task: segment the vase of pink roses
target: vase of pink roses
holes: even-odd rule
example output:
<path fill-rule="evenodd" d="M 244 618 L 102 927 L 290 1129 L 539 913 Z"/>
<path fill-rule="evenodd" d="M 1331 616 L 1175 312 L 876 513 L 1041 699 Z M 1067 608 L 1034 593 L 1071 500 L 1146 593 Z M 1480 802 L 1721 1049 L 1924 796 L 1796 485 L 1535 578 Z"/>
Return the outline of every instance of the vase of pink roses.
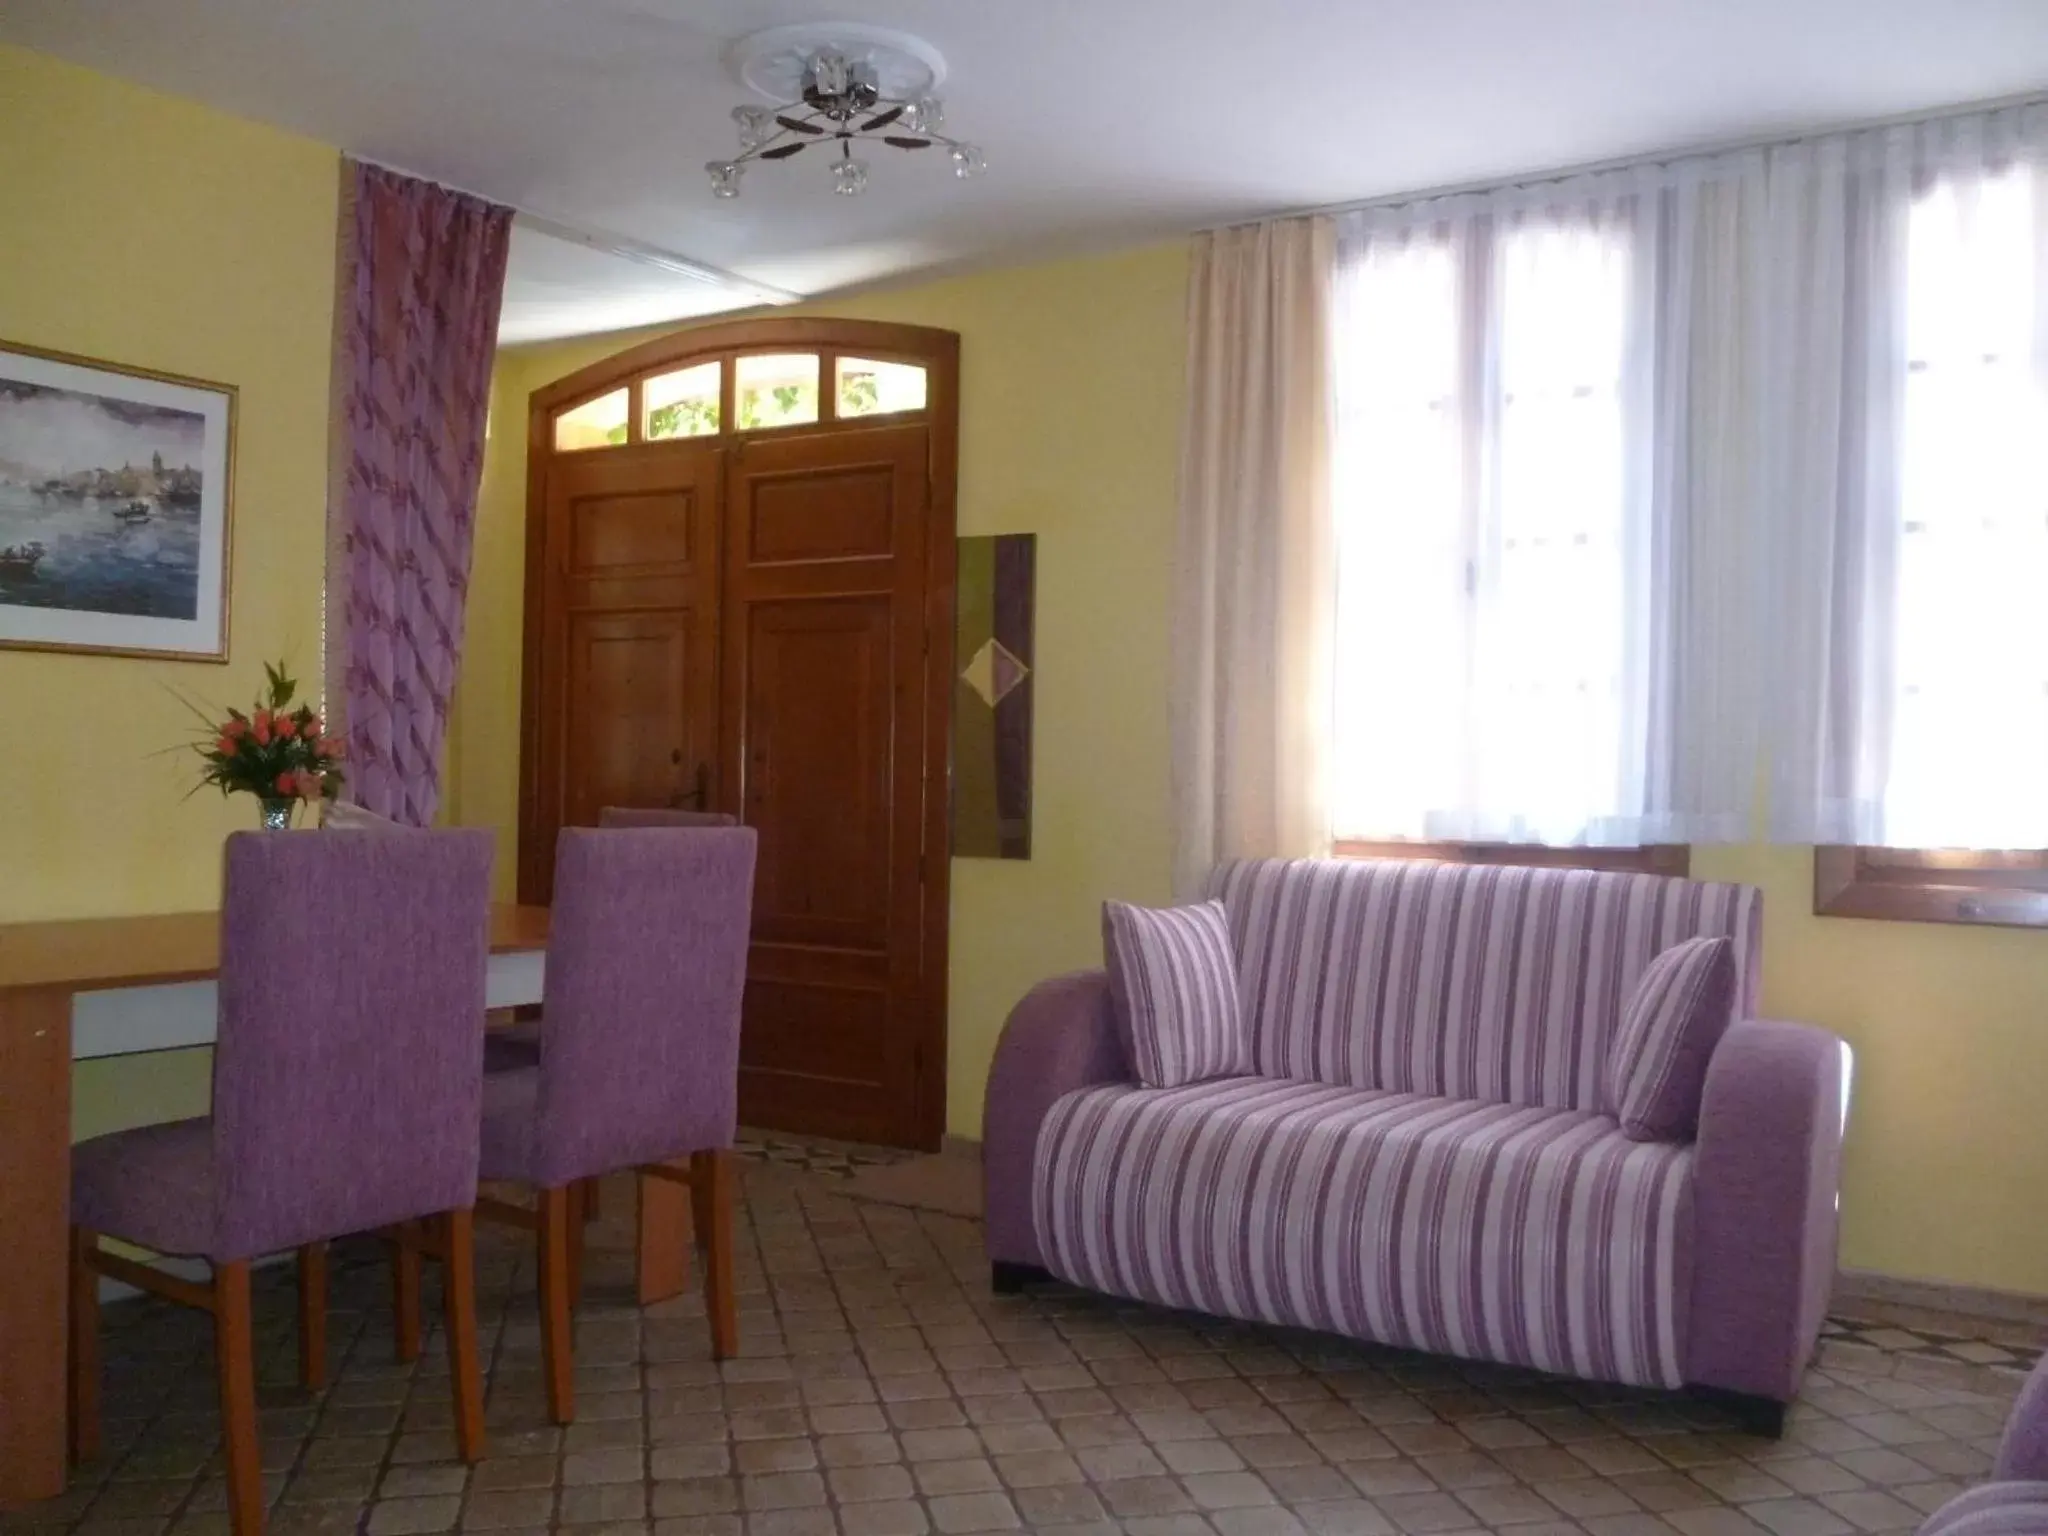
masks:
<path fill-rule="evenodd" d="M 281 665 L 266 665 L 267 697 L 248 712 L 230 708 L 225 721 L 210 727 L 195 747 L 203 761 L 202 783 L 216 785 L 224 795 L 246 791 L 259 799 L 264 829 L 289 830 L 297 804 L 335 798 L 341 786 L 341 744 L 325 735 L 320 716 L 307 705 L 292 706 L 297 686 Z"/>

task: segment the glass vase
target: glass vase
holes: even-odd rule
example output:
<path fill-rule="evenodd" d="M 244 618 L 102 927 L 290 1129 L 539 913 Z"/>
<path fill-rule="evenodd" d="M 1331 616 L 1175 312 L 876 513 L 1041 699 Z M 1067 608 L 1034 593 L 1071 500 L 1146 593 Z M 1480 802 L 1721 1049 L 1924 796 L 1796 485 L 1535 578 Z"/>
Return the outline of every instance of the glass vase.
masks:
<path fill-rule="evenodd" d="M 291 798 L 260 798 L 262 830 L 268 831 L 291 830 L 296 801 Z"/>

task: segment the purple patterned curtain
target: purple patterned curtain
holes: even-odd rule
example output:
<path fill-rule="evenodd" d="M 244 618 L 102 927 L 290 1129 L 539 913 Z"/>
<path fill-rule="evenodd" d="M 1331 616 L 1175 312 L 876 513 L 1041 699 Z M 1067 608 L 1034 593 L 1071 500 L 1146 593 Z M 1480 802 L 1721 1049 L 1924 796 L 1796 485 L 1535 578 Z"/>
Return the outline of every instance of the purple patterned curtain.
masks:
<path fill-rule="evenodd" d="M 348 797 L 369 810 L 410 825 L 430 825 L 437 807 L 449 702 L 458 664 L 496 334 L 508 251 L 511 210 L 361 162 L 344 161 L 335 344 L 334 435 L 330 457 L 327 635 L 330 721 L 347 742 Z"/>

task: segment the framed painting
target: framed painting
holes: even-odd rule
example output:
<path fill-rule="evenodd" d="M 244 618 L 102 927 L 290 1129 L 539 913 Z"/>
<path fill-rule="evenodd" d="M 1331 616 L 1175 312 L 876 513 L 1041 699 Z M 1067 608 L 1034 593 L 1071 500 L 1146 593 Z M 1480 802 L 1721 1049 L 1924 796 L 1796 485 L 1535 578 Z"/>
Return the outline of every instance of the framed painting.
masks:
<path fill-rule="evenodd" d="M 953 758 L 953 853 L 957 856 L 1024 860 L 1031 857 L 1032 811 L 1032 709 L 1035 614 L 1035 534 L 964 537 L 958 541 L 956 601 L 956 668 Z"/>
<path fill-rule="evenodd" d="M 0 342 L 0 645 L 218 662 L 227 656 L 228 582 L 236 393 L 231 387 Z"/>

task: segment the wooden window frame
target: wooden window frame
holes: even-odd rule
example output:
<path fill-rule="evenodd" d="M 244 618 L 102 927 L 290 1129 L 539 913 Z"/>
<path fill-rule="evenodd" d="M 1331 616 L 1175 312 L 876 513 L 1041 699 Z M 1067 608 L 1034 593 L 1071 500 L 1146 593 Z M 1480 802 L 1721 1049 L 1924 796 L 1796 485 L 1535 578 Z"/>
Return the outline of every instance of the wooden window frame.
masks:
<path fill-rule="evenodd" d="M 1690 844 L 1663 844 L 1628 847 L 1562 847 L 1474 842 L 1427 842 L 1339 840 L 1332 850 L 1338 857 L 1393 859 L 1516 867 L 1583 869 L 1609 872 L 1642 873 L 1681 878 L 1690 876 Z"/>
<path fill-rule="evenodd" d="M 1821 916 L 2029 928 L 2048 928 L 2048 849 L 1983 852 L 1899 849 L 1835 845 L 1816 847 L 1814 865 L 1814 913 Z"/>
<path fill-rule="evenodd" d="M 822 321 L 807 330 L 819 339 L 778 344 L 768 327 L 795 321 L 730 322 L 723 330 L 739 340 L 698 350 L 678 351 L 675 337 L 658 338 L 537 391 L 530 398 L 530 431 L 544 430 L 549 451 L 581 454 L 619 451 L 649 443 L 728 443 L 760 434 L 801 433 L 836 423 L 859 426 L 940 421 L 934 407 L 935 392 L 947 385 L 931 355 L 907 349 L 898 341 L 865 347 L 857 340 L 838 340 L 839 331 Z M 815 420 L 742 428 L 736 422 L 738 364 L 743 357 L 806 352 L 819 360 L 818 415 Z M 651 439 L 645 436 L 644 384 L 685 367 L 711 362 L 721 363 L 720 431 L 693 437 Z M 834 384 L 838 359 L 843 355 L 865 361 L 904 364 L 926 371 L 927 403 L 919 408 L 841 418 Z M 622 388 L 629 393 L 626 442 L 568 450 L 553 448 L 555 419 Z M 840 322 L 839 327 L 870 325 L 888 326 L 874 322 Z"/>

